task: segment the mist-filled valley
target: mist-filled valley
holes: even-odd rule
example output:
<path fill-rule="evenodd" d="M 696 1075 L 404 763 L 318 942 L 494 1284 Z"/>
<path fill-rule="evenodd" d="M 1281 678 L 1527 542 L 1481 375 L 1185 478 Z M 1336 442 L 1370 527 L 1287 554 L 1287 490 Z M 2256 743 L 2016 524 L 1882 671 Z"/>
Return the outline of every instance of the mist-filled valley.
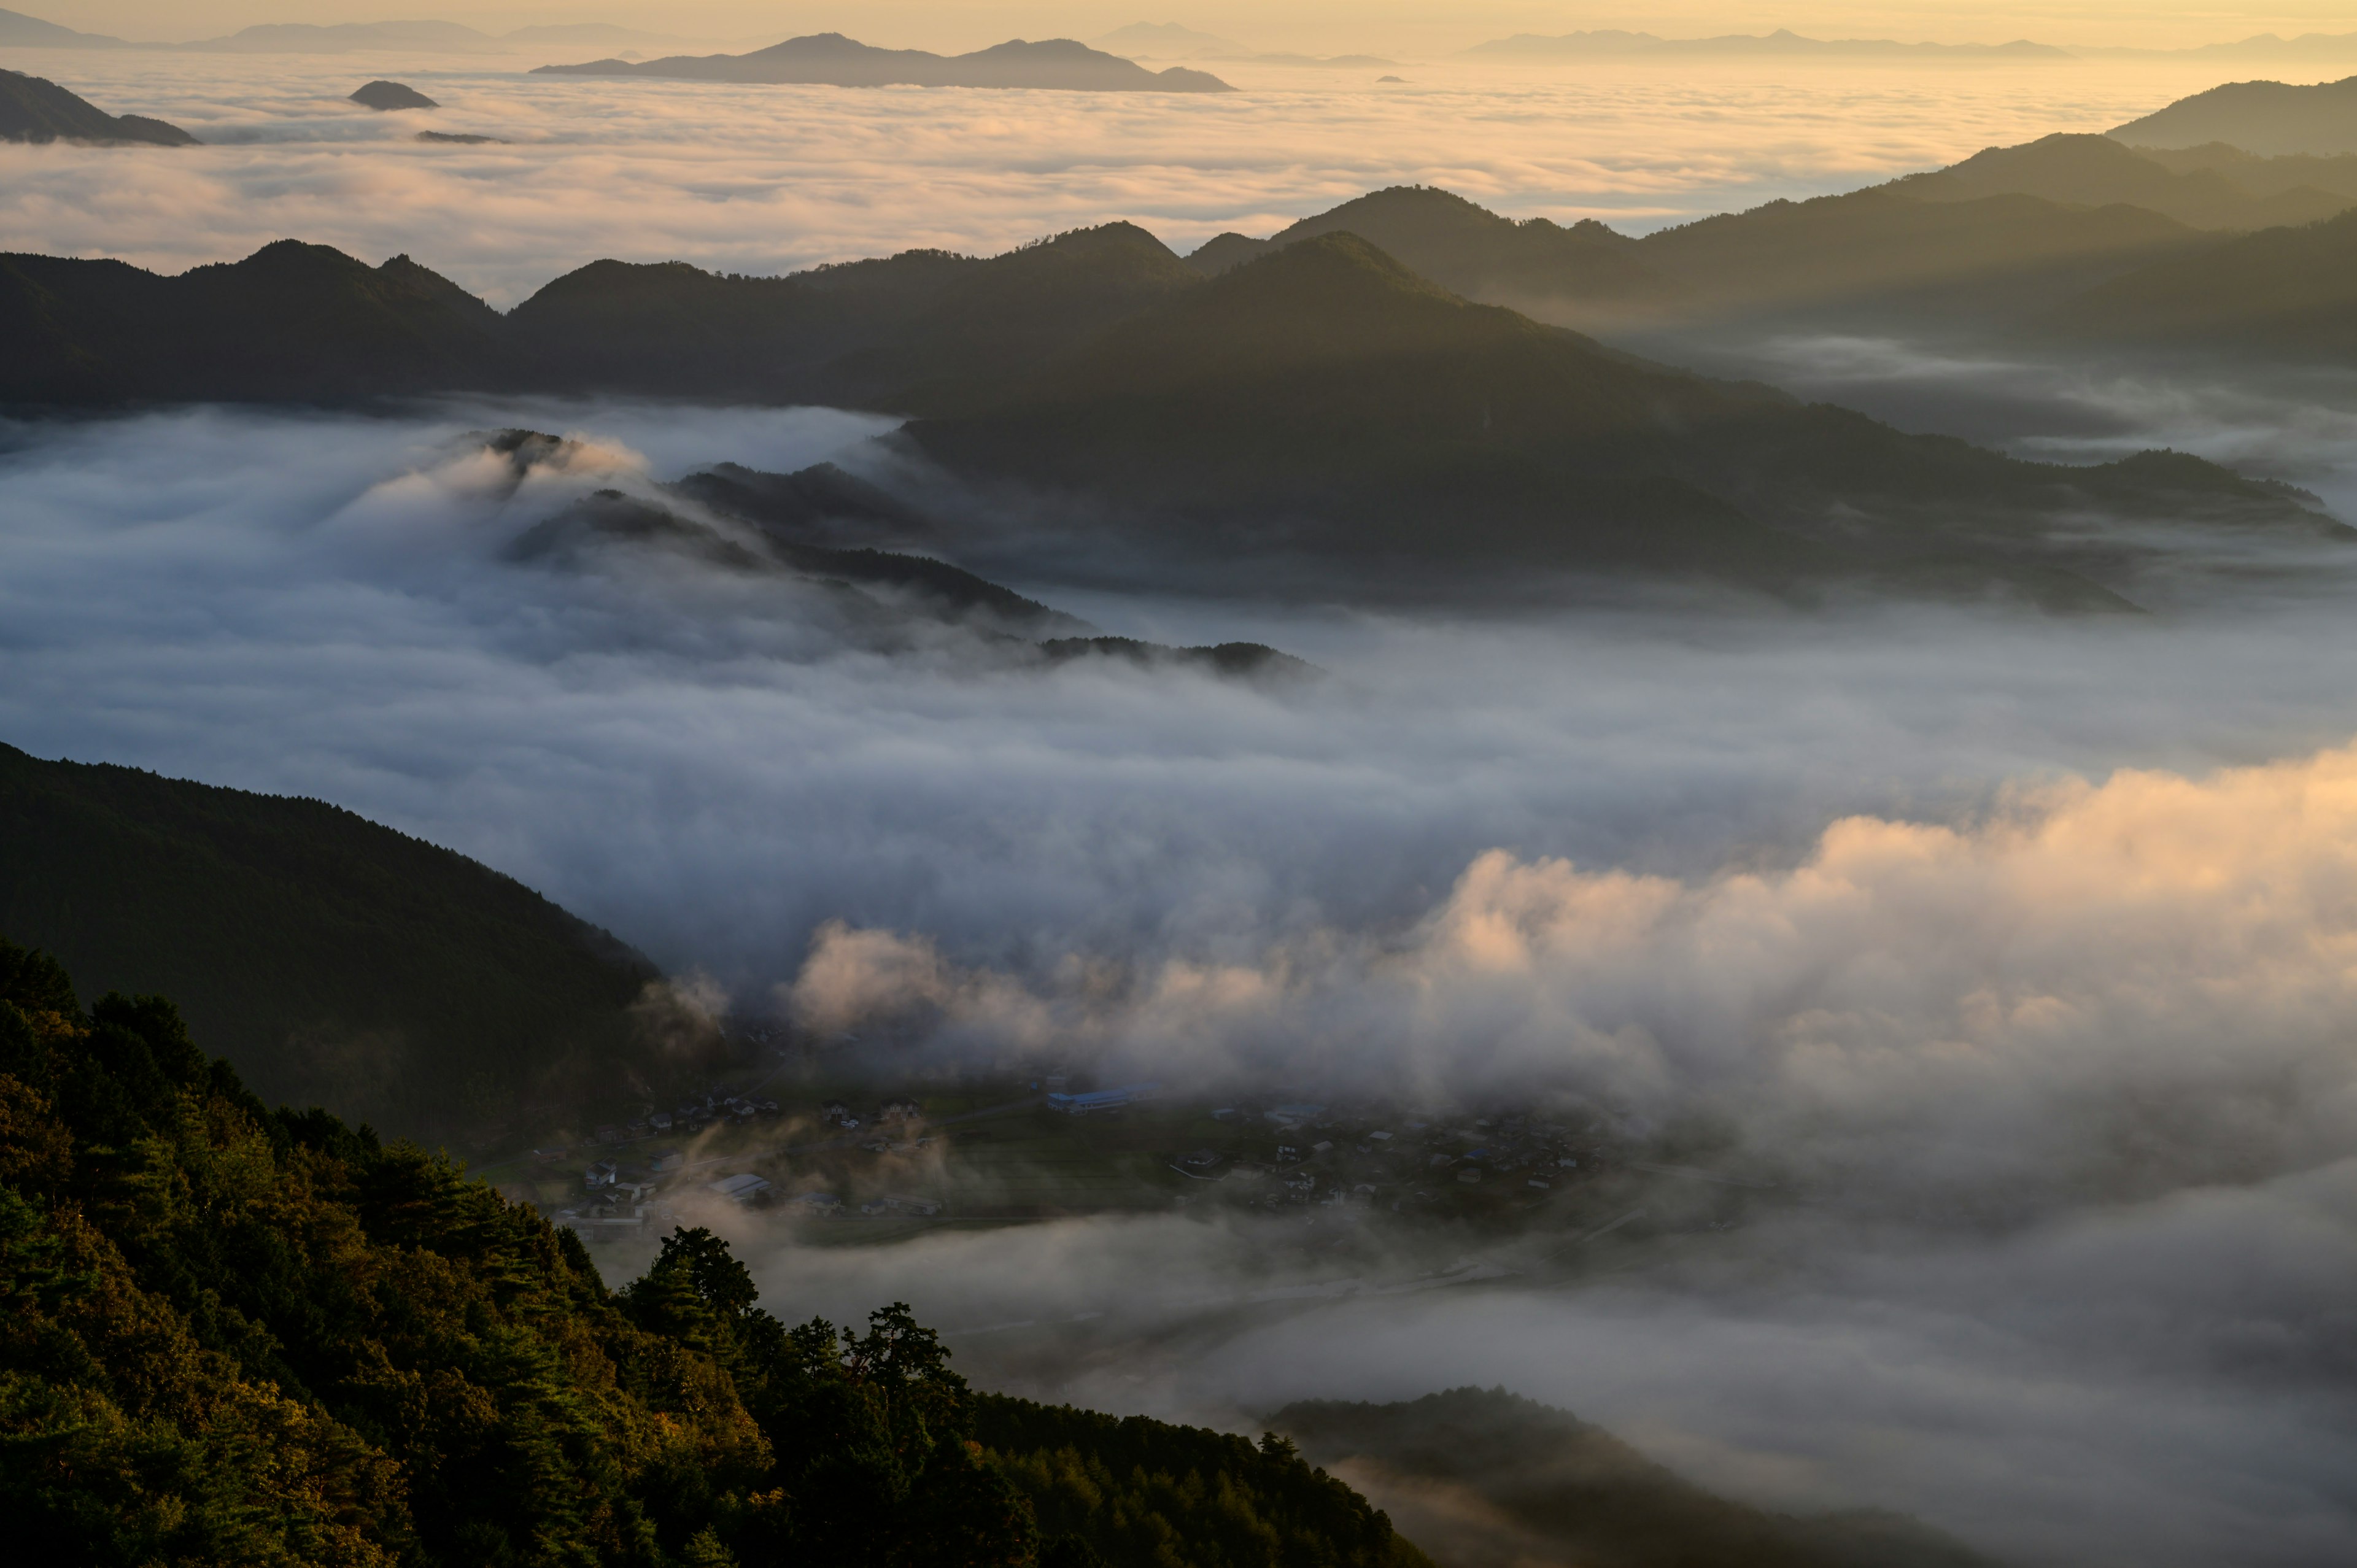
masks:
<path fill-rule="evenodd" d="M 87 1361 L 132 1363 L 76 1294 L 179 1303 L 192 1342 L 353 1437 L 287 1439 L 287 1562 L 532 1561 L 564 1519 L 588 1562 L 2266 1565 L 2346 1562 L 2357 1539 L 2357 186 L 2337 100 L 2271 98 L 2258 151 L 2198 140 L 2244 113 L 2215 60 L 1374 61 L 1405 81 L 1296 58 L 1144 55 L 1218 74 L 1230 91 L 870 88 L 527 71 L 522 60 L 0 48 L 113 114 L 158 115 L 200 145 L 0 142 L 0 1255 L 31 1323 L 78 1325 Z M 0 1371 L 50 1388 L 62 1329 L 0 1337 Z M 363 75 L 400 76 L 427 109 L 343 101 Z M 0 1411 L 96 1476 L 29 1394 Z"/>

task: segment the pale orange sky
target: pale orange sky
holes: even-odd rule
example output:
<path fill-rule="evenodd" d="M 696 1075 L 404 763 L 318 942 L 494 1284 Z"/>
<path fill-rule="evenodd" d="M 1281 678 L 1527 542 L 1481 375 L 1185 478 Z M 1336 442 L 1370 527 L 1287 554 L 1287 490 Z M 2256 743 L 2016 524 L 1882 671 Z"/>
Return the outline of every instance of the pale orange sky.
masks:
<path fill-rule="evenodd" d="M 1614 0 L 1481 0 L 1445 5 L 1427 0 L 1202 0 L 1197 4 L 1119 0 L 493 0 L 483 5 L 436 5 L 433 0 L 15 0 L 14 8 L 71 27 L 139 38 L 178 39 L 213 36 L 257 22 L 373 21 L 393 16 L 442 17 L 493 31 L 537 22 L 604 21 L 685 35 L 736 39 L 833 29 L 880 43 L 948 49 L 969 48 L 1011 37 L 1094 36 L 1133 20 L 1175 21 L 1263 48 L 1442 53 L 1505 34 L 1621 27 L 1676 37 L 1789 27 L 1813 36 L 1992 42 L 2024 38 L 2061 44 L 2128 44 L 2177 47 L 2233 39 L 2261 32 L 2357 32 L 2357 8 L 2347 4 L 2164 5 L 2115 0 L 2034 7 L 1797 0 L 1785 4 L 1672 4 L 1641 7 Z"/>

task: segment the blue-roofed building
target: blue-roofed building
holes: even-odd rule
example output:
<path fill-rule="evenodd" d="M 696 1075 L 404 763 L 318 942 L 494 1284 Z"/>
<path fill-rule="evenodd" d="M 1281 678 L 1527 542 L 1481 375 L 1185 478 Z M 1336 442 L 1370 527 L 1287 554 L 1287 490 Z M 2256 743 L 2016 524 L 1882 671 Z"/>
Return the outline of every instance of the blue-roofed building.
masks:
<path fill-rule="evenodd" d="M 1081 1114 L 1116 1110 L 1136 1101 L 1157 1098 L 1161 1090 L 1158 1083 L 1139 1083 L 1078 1094 L 1051 1093 L 1048 1097 L 1049 1108 L 1069 1114 Z"/>

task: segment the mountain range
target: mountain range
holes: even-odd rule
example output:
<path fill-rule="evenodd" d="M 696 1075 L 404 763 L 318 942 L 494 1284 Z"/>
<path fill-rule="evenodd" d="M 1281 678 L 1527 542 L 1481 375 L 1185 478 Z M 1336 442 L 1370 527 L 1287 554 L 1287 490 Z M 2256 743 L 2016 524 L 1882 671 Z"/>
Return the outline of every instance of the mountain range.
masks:
<path fill-rule="evenodd" d="M 1903 58 L 1966 59 L 2069 60 L 2071 50 L 2023 40 L 1994 45 L 1970 44 L 1905 43 L 1888 39 L 1815 39 L 1781 28 L 1765 35 L 1727 35 L 1679 40 L 1620 29 L 1598 29 L 1555 36 L 1520 34 L 1475 46 L 1465 54 L 1492 57 L 1640 57 L 1721 56 L 1787 58 L 1808 57 L 1855 59 Z"/>
<path fill-rule="evenodd" d="M 986 575 L 1053 537 L 1059 556 L 1151 572 L 1252 568 L 1264 583 L 1350 597 L 1435 594 L 1475 584 L 1541 592 L 1557 576 L 1634 570 L 1738 581 L 1785 592 L 1835 579 L 1937 593 L 2003 591 L 2059 608 L 2122 607 L 2131 562 L 2074 523 L 2091 514 L 2345 537 L 2306 497 L 2165 454 L 2082 469 L 2032 463 L 1645 360 L 1496 306 L 1473 303 L 1404 264 L 1356 231 L 1433 221 L 1504 239 L 1514 262 L 1529 232 L 1441 192 L 1396 191 L 1370 197 L 1348 220 L 1208 277 L 1133 224 L 1081 231 L 985 261 L 925 251 L 765 280 L 602 261 L 555 281 L 504 316 L 404 256 L 373 268 L 331 250 L 282 241 L 244 260 L 166 278 L 113 262 L 0 256 L 0 322 L 21 350 L 0 368 L 0 399 L 46 406 L 200 398 L 341 402 L 469 389 L 590 391 L 857 406 L 918 415 L 898 442 L 956 489 L 1015 489 L 1057 504 L 994 509 L 1024 519 L 1022 542 L 968 526 L 945 553 Z M 833 548 L 939 546 L 870 509 L 845 536 L 791 541 Z M 2031 197 L 1930 203 L 1869 191 L 1873 205 L 1938 216 Z M 2158 216 L 2105 208 L 2106 222 L 2191 234 Z M 1558 230 L 1534 242 L 1574 249 L 1614 241 Z"/>
<path fill-rule="evenodd" d="M 947 57 L 916 49 L 888 49 L 860 43 L 838 33 L 797 38 L 746 55 L 677 56 L 635 63 L 611 59 L 574 65 L 537 67 L 534 73 L 611 77 L 625 76 L 738 83 L 862 86 L 908 85 L 942 87 L 1121 91 L 1224 92 L 1233 90 L 1213 75 L 1176 66 L 1155 72 L 1127 59 L 1093 49 L 1074 40 L 1011 41 L 970 53 Z"/>
<path fill-rule="evenodd" d="M 135 42 L 111 36 L 81 32 L 14 11 L 0 9 L 0 47 L 22 48 L 173 49 L 211 53 L 288 53 L 329 54 L 397 51 L 479 54 L 511 52 L 519 48 L 603 44 L 627 47 L 682 42 L 677 36 L 607 24 L 541 24 L 494 35 L 458 23 L 434 20 L 329 24 L 282 23 L 259 24 L 222 37 L 179 43 Z"/>

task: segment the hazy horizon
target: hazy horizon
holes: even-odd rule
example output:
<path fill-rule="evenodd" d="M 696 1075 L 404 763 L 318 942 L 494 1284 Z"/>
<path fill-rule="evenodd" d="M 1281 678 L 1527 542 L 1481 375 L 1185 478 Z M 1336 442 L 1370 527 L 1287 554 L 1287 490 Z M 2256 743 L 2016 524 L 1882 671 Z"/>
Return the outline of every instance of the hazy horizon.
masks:
<path fill-rule="evenodd" d="M 444 19 L 495 33 L 537 25 L 602 22 L 664 35 L 734 41 L 836 30 L 878 44 L 947 51 L 983 47 L 1013 37 L 1099 37 L 1134 22 L 1172 22 L 1260 48 L 1340 53 L 1397 48 L 1427 57 L 1459 50 L 1497 37 L 1616 28 L 1676 38 L 1791 30 L 1811 37 L 1992 44 L 2023 38 L 2068 47 L 2194 48 L 2269 34 L 2357 32 L 2357 20 L 2330 5 L 2229 7 L 2110 4 L 2059 15 L 2033 7 L 1811 4 L 1795 9 L 1771 5 L 1684 5 L 1643 9 L 1496 0 L 1471 6 L 1436 7 L 1426 0 L 1379 0 L 1372 5 L 1302 0 L 1274 7 L 1211 3 L 1184 14 L 1134 13 L 1095 3 L 985 4 L 978 0 L 870 0 L 855 6 L 758 0 L 690 0 L 659 5 L 567 0 L 511 0 L 460 16 L 361 0 L 48 0 L 23 10 L 59 25 L 141 40 L 180 41 L 221 36 L 249 26 Z"/>

